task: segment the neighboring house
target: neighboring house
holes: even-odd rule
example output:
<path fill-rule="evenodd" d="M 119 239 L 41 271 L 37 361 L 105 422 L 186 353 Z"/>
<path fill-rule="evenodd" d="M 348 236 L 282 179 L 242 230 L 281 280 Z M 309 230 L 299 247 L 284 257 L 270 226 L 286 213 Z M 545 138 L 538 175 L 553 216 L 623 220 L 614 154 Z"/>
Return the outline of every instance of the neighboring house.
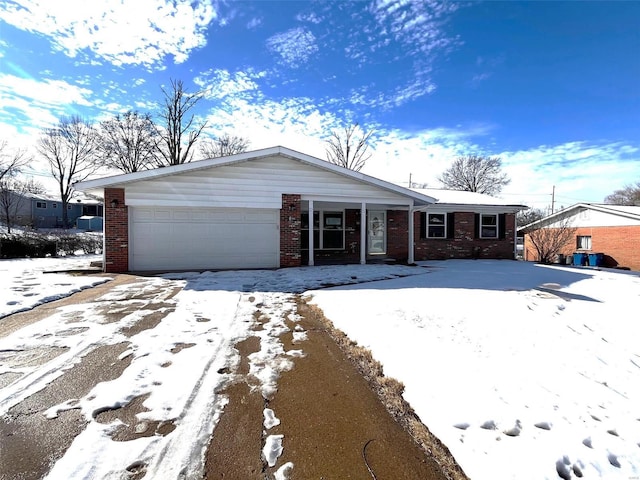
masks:
<path fill-rule="evenodd" d="M 474 205 L 452 201 L 438 203 L 437 197 L 380 180 L 283 147 L 275 147 L 256 151 L 77 183 L 75 188 L 105 198 L 105 230 L 104 269 L 109 272 L 291 267 L 324 263 L 365 263 L 373 261 L 396 261 L 412 263 L 417 260 L 441 258 L 515 258 L 515 213 L 523 207 L 498 204 L 484 196 L 466 196 Z M 437 191 L 444 199 L 445 191 Z"/>
<path fill-rule="evenodd" d="M 14 225 L 29 226 L 37 229 L 46 228 L 62 228 L 63 222 L 62 203 L 59 198 L 49 194 L 30 194 L 24 196 L 17 200 L 17 209 L 14 216 Z M 94 216 L 101 217 L 103 213 L 103 206 L 99 200 L 83 196 L 72 198 L 67 205 L 69 226 L 74 227 L 78 218 L 84 216 Z M 96 221 L 93 225 L 97 225 Z"/>
<path fill-rule="evenodd" d="M 558 228 L 558 223 L 567 218 L 569 227 L 576 229 L 574 237 L 559 253 L 572 259 L 574 253 L 602 254 L 602 266 L 609 267 L 628 268 L 632 270 L 640 270 L 640 206 L 619 206 L 603 204 L 578 203 L 523 227 L 522 230 L 534 228 Z M 529 235 L 525 234 L 525 245 L 524 250 L 525 260 L 537 261 L 537 253 L 531 242 Z"/>

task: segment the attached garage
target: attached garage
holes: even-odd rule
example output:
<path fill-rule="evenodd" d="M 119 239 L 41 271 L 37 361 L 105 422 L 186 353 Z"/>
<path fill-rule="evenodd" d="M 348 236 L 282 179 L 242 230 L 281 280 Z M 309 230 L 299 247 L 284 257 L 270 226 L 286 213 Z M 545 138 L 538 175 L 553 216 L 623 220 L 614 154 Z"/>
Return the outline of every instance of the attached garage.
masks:
<path fill-rule="evenodd" d="M 130 220 L 130 269 L 134 271 L 164 270 L 250 268 L 279 268 L 279 211 L 274 209 L 242 209 L 234 208 L 130 207 Z"/>

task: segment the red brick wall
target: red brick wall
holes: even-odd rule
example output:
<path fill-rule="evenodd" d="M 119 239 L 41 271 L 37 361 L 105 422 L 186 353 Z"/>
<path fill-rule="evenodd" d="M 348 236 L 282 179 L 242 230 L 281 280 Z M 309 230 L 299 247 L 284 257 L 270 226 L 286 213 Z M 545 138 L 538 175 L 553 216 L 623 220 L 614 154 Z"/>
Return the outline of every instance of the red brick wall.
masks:
<path fill-rule="evenodd" d="M 406 261 L 408 258 L 408 211 L 388 210 L 387 213 L 387 256 L 398 261 Z"/>
<path fill-rule="evenodd" d="M 591 236 L 592 242 L 592 249 L 584 253 L 604 253 L 604 259 L 603 266 L 610 267 L 622 267 L 640 271 L 640 226 L 622 226 L 618 227 L 585 227 L 577 228 L 573 240 L 566 245 L 560 253 L 571 256 L 576 250 L 576 236 Z M 537 254 L 530 241 L 528 235 L 525 235 L 525 260 L 537 261 Z"/>
<path fill-rule="evenodd" d="M 282 194 L 282 207 L 280 211 L 280 267 L 296 267 L 301 265 L 301 202 L 300 195 Z"/>
<path fill-rule="evenodd" d="M 515 215 L 511 213 L 505 214 L 505 226 L 504 239 L 485 239 L 475 238 L 475 214 L 471 212 L 454 212 L 454 238 L 444 239 L 432 239 L 420 238 L 421 232 L 421 221 L 423 216 L 417 211 L 414 218 L 415 260 L 475 258 L 500 259 L 514 259 L 514 240 L 515 236 L 514 227 Z"/>
<path fill-rule="evenodd" d="M 104 257 L 105 263 L 102 269 L 108 273 L 115 273 L 126 272 L 129 268 L 128 261 L 129 257 L 128 234 L 128 208 L 125 204 L 125 194 L 124 189 L 106 188 L 104 191 L 104 225 L 105 247 Z M 117 205 L 112 206 L 113 200 L 117 200 Z"/>
<path fill-rule="evenodd" d="M 360 247 L 361 249 L 360 240 L 361 235 L 360 232 L 360 209 L 346 209 L 345 212 L 345 257 L 348 261 L 355 262 L 360 258 Z"/>

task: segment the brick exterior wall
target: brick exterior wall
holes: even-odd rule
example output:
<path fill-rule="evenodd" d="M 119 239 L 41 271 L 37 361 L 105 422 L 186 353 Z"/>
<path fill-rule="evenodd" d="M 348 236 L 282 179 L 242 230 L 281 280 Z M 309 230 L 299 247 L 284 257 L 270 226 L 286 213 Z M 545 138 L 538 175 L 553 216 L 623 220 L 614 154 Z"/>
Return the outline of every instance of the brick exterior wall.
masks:
<path fill-rule="evenodd" d="M 345 253 L 344 255 L 345 261 L 355 263 L 359 262 L 360 254 L 360 224 L 360 209 L 345 209 Z"/>
<path fill-rule="evenodd" d="M 387 256 L 397 261 L 406 262 L 408 258 L 408 211 L 388 210 L 387 213 Z"/>
<path fill-rule="evenodd" d="M 300 195 L 286 194 L 282 194 L 282 207 L 280 211 L 280 267 L 296 267 L 301 266 L 301 202 Z"/>
<path fill-rule="evenodd" d="M 128 222 L 128 208 L 125 204 L 125 194 L 124 189 L 110 188 L 104 189 L 104 236 L 105 240 L 104 263 L 103 270 L 108 273 L 119 273 L 128 271 L 129 267 Z M 112 201 L 117 200 L 117 205 L 112 207 Z"/>
<path fill-rule="evenodd" d="M 592 244 L 591 250 L 584 250 L 585 253 L 604 253 L 603 266 L 608 267 L 617 267 L 640 271 L 640 226 L 620 226 L 616 227 L 585 227 L 577 228 L 573 240 L 564 247 L 560 253 L 568 256 L 576 252 L 576 236 L 591 236 Z M 525 235 L 524 251 L 526 260 L 537 261 L 537 253 L 531 243 L 528 235 Z"/>
<path fill-rule="evenodd" d="M 414 218 L 415 260 L 456 259 L 482 258 L 493 259 L 514 259 L 514 244 L 515 234 L 514 229 L 515 215 L 511 213 L 505 214 L 505 230 L 503 239 L 486 239 L 476 238 L 475 229 L 475 212 L 454 212 L 454 229 L 453 238 L 443 239 L 421 238 L 421 221 L 423 216 L 417 211 Z"/>

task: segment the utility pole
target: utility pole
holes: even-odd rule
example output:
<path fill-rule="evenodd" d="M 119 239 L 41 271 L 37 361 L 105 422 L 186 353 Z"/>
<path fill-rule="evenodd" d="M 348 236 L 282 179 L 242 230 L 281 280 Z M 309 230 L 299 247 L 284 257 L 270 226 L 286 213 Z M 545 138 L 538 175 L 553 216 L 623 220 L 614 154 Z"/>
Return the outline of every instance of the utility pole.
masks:
<path fill-rule="evenodd" d="M 408 188 L 412 188 L 412 175 L 410 172 L 409 177 L 409 184 Z"/>
<path fill-rule="evenodd" d="M 552 189 L 552 193 L 551 210 L 551 214 L 555 213 L 554 212 L 555 198 L 555 184 Z"/>

